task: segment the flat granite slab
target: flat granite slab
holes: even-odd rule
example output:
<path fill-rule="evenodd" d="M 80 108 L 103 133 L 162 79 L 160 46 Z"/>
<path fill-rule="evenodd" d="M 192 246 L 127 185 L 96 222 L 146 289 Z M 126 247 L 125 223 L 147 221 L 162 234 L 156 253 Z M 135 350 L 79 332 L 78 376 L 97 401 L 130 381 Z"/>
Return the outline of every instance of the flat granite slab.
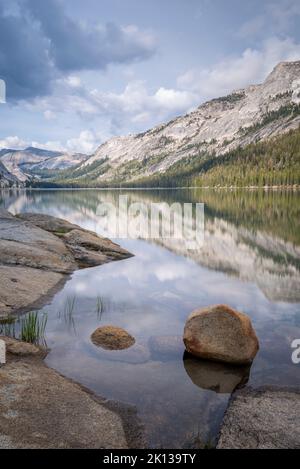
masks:
<path fill-rule="evenodd" d="M 270 387 L 262 387 L 257 389 L 245 388 L 234 393 L 224 417 L 220 432 L 219 439 L 217 446 L 218 449 L 300 449 L 300 389 L 283 388 L 274 386 Z"/>
<path fill-rule="evenodd" d="M 89 448 L 93 449 L 108 448 L 117 448 L 126 449 L 130 444 L 135 447 L 139 446 L 138 442 L 131 441 L 126 434 L 126 429 L 121 412 L 112 409 L 108 402 L 96 396 L 76 383 L 65 378 L 52 369 L 45 365 L 43 359 L 45 351 L 34 345 L 22 342 L 6 337 L 0 337 L 5 341 L 7 349 L 7 364 L 0 366 L 0 449 L 34 448 L 38 449 L 51 448 Z M 130 428 L 131 440 L 136 429 Z"/>
<path fill-rule="evenodd" d="M 0 207 L 0 318 L 12 314 L 26 312 L 33 308 L 41 307 L 64 283 L 72 272 L 78 269 L 97 266 L 111 261 L 125 259 L 133 255 L 110 240 L 66 221 L 48 215 L 27 213 L 14 216 L 4 209 Z"/>

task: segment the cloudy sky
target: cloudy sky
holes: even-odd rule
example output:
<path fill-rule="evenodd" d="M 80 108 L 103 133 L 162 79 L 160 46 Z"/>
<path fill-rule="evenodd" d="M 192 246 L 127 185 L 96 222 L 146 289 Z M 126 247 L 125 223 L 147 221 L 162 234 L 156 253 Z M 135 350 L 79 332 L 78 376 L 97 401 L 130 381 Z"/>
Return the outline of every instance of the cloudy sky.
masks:
<path fill-rule="evenodd" d="M 102 142 L 115 135 L 139 132 L 193 109 L 205 100 L 223 95 L 237 88 L 262 81 L 278 62 L 284 60 L 300 60 L 300 0 L 194 0 L 0 0 L 0 78 L 5 79 L 7 90 L 7 104 L 0 104 L 0 148 L 22 148 L 31 145 L 47 148 L 90 153 Z"/>

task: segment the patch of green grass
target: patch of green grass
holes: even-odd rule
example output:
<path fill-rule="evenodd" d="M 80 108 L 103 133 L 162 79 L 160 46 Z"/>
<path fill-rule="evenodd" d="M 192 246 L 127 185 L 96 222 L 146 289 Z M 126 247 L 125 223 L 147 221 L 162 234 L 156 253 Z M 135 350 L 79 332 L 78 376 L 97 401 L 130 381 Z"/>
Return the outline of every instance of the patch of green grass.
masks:
<path fill-rule="evenodd" d="M 1 321 L 0 328 L 0 335 L 11 337 L 25 342 L 37 344 L 45 344 L 45 330 L 47 322 L 47 314 L 40 315 L 38 311 L 34 312 L 30 312 L 24 316 L 19 318 L 11 317 Z"/>
<path fill-rule="evenodd" d="M 44 341 L 46 325 L 47 323 L 47 315 L 45 314 L 41 315 L 37 312 L 30 312 L 25 316 L 20 319 L 20 339 L 26 342 L 38 344 L 42 341 Z"/>

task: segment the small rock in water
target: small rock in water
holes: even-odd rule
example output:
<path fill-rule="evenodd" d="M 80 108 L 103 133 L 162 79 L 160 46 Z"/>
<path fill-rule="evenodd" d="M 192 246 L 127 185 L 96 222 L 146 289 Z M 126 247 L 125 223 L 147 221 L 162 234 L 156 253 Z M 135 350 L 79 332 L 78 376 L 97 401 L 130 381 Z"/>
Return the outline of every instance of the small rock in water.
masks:
<path fill-rule="evenodd" d="M 193 355 L 201 358 L 216 361 L 238 364 L 246 364 L 252 362 L 259 348 L 258 340 L 249 317 L 225 305 L 217 305 L 196 310 L 189 316 L 185 325 L 184 334 L 184 342 L 187 351 Z"/>
<path fill-rule="evenodd" d="M 126 349 L 130 347 L 135 343 L 135 339 L 128 333 L 124 329 L 109 325 L 101 327 L 95 330 L 91 336 L 91 340 L 94 345 L 101 347 L 107 350 L 119 350 Z"/>

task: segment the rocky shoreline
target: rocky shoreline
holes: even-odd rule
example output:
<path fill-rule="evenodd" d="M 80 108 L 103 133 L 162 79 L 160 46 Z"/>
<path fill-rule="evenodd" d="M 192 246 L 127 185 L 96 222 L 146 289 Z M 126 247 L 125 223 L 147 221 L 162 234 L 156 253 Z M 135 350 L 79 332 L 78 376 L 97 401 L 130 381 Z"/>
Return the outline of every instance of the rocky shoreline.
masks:
<path fill-rule="evenodd" d="M 0 449 L 9 448 L 118 448 L 143 447 L 143 442 L 139 424 L 135 409 L 121 403 L 102 399 L 80 385 L 64 377 L 46 365 L 44 361 L 47 351 L 34 345 L 2 336 L 0 338 L 6 344 L 6 364 L 0 367 Z M 66 282 L 73 271 L 131 257 L 132 254 L 111 241 L 63 220 L 46 215 L 36 214 L 22 214 L 15 216 L 0 208 L 0 319 L 4 320 L 37 307 L 43 307 Z"/>

